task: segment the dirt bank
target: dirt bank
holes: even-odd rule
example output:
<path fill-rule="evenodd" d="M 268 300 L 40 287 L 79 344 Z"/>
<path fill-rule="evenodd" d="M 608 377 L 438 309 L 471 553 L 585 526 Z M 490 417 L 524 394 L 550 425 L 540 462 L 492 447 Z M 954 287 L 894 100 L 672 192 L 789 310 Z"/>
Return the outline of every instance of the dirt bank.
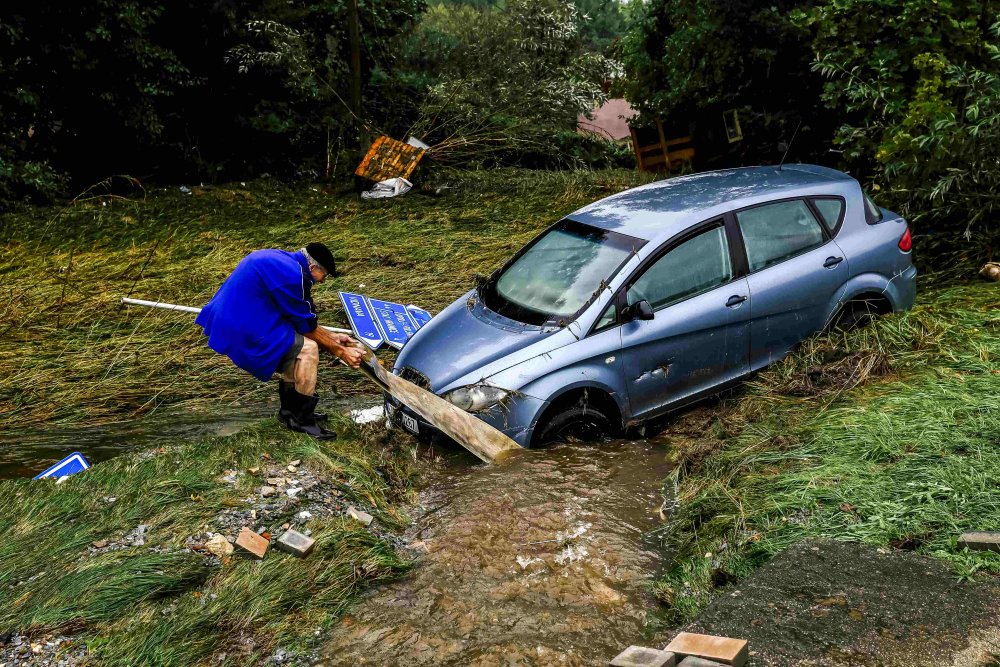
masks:
<path fill-rule="evenodd" d="M 1000 580 L 984 574 L 975 583 L 959 582 L 951 569 L 941 561 L 906 552 L 826 540 L 808 540 L 791 547 L 713 603 L 686 630 L 744 638 L 750 641 L 753 667 L 821 666 L 826 667 L 902 667 L 927 666 L 981 667 L 1000 664 Z"/>

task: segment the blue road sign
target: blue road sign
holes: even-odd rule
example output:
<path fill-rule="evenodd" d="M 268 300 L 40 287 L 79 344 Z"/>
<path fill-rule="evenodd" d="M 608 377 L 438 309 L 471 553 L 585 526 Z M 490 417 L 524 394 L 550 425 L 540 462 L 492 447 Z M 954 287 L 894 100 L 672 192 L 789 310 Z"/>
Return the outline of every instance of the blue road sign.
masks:
<path fill-rule="evenodd" d="M 40 479 L 52 477 L 57 478 L 74 474 L 89 469 L 90 465 L 81 453 L 74 452 L 32 479 Z"/>
<path fill-rule="evenodd" d="M 418 328 L 407 311 L 406 307 L 401 304 L 371 298 L 367 299 L 375 312 L 379 315 L 378 322 L 387 341 L 390 345 L 399 349 L 405 344 Z"/>
<path fill-rule="evenodd" d="M 340 291 L 339 295 L 355 335 L 372 349 L 378 349 L 385 340 L 378 325 L 373 310 L 364 296 Z"/>
<path fill-rule="evenodd" d="M 423 327 L 425 325 L 432 319 L 432 315 L 427 311 L 411 304 L 411 305 L 406 306 L 406 309 L 417 326 L 418 329 Z"/>

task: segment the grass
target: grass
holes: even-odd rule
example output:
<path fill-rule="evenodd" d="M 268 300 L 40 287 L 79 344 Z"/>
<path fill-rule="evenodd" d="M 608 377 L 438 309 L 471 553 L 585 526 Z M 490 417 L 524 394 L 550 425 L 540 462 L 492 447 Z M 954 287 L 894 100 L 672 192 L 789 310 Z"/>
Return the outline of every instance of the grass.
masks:
<path fill-rule="evenodd" d="M 949 561 L 960 580 L 982 573 L 1000 573 L 1000 554 L 958 551 L 955 539 L 964 530 L 1000 530 L 1000 296 L 1000 284 L 976 283 L 922 291 L 912 312 L 890 316 L 863 330 L 811 339 L 799 351 L 717 405 L 711 418 L 695 410 L 667 428 L 675 448 L 681 509 L 662 537 L 673 558 L 656 587 L 674 622 L 691 618 L 712 598 L 718 588 L 744 576 L 787 546 L 804 538 L 818 536 L 915 551 Z"/>
<path fill-rule="evenodd" d="M 348 518 L 335 517 L 309 522 L 317 542 L 314 552 L 304 560 L 274 552 L 261 562 L 234 557 L 219 562 L 192 551 L 186 539 L 207 529 L 235 535 L 214 523 L 225 511 L 248 506 L 265 473 L 241 475 L 234 486 L 219 481 L 223 471 L 261 468 L 269 459 L 280 462 L 295 458 L 333 483 L 348 502 L 372 508 L 381 525 L 397 529 L 407 521 L 395 506 L 407 495 L 408 474 L 404 459 L 365 441 L 345 420 L 336 424 L 343 437 L 335 443 L 320 443 L 279 428 L 270 420 L 235 435 L 149 453 L 119 456 L 59 485 L 22 480 L 0 481 L 0 536 L 0 634 L 15 630 L 35 635 L 60 631 L 77 635 L 102 665 L 196 665 L 218 660 L 227 664 L 257 664 L 280 646 L 306 652 L 316 640 L 313 633 L 333 622 L 362 588 L 406 570 L 407 564 L 388 542 Z M 142 523 L 149 526 L 144 545 L 102 552 L 89 548 L 97 540 L 115 541 Z M 282 515 L 259 519 L 272 530 L 293 518 L 295 507 Z"/>
<path fill-rule="evenodd" d="M 0 365 L 10 371 L 0 376 L 0 420 L 8 429 L 45 423 L 93 424 L 135 417 L 165 404 L 254 401 L 269 398 L 274 389 L 253 380 L 205 347 L 203 336 L 189 315 L 119 305 L 124 295 L 196 306 L 206 303 L 226 275 L 245 254 L 261 247 L 297 248 L 312 240 L 323 240 L 335 251 L 341 276 L 314 291 L 323 323 L 343 325 L 336 290 L 355 290 L 437 311 L 471 287 L 473 273 L 490 271 L 533 235 L 566 213 L 590 201 L 635 184 L 641 177 L 629 172 L 526 172 L 440 173 L 436 185 L 449 186 L 441 198 L 412 193 L 398 200 L 365 202 L 350 194 L 328 194 L 308 185 L 288 186 L 274 181 L 201 189 L 188 196 L 175 188 L 124 197 L 96 195 L 57 209 L 30 209 L 5 216 L 0 227 Z M 329 379 L 343 393 L 371 390 L 347 370 L 329 370 Z"/>

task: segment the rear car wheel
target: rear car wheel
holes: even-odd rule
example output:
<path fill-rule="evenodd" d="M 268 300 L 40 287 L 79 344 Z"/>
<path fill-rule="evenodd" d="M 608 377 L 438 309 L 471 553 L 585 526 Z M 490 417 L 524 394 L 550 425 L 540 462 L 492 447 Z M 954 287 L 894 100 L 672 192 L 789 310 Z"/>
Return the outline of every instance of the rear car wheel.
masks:
<path fill-rule="evenodd" d="M 590 441 L 599 439 L 613 432 L 613 426 L 610 419 L 601 408 L 593 405 L 586 405 L 581 401 L 567 408 L 548 419 L 540 429 L 535 440 L 536 444 L 544 444 L 574 440 Z"/>

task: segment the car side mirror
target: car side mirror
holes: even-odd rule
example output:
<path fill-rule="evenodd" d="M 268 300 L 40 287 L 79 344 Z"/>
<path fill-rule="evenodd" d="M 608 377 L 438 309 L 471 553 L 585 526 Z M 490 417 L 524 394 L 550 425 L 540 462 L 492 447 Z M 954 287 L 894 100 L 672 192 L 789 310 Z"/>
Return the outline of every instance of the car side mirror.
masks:
<path fill-rule="evenodd" d="M 627 307 L 625 313 L 626 319 L 630 321 L 639 320 L 650 320 L 654 319 L 654 312 L 651 306 L 647 300 L 641 300 Z"/>

